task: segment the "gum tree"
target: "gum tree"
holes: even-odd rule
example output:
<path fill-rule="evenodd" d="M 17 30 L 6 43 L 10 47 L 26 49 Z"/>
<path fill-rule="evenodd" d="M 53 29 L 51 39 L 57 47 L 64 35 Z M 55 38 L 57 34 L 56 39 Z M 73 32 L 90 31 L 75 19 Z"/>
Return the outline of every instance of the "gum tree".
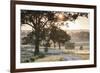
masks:
<path fill-rule="evenodd" d="M 34 31 L 35 41 L 35 48 L 34 55 L 38 55 L 39 53 L 39 47 L 40 41 L 41 31 L 44 30 L 44 29 L 49 22 L 53 20 L 54 20 L 54 13 L 49 11 L 39 11 L 25 10 L 21 10 L 21 25 L 27 24 L 27 25 L 31 26 Z"/>

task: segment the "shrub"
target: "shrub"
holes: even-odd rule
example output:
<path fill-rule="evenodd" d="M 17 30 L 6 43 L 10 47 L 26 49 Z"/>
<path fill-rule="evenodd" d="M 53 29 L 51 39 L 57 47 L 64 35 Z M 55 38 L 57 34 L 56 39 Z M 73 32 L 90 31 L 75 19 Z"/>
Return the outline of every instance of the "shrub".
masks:
<path fill-rule="evenodd" d="M 28 63 L 29 61 L 30 60 L 25 60 L 24 63 Z"/>
<path fill-rule="evenodd" d="M 33 57 L 29 59 L 31 60 L 29 61 L 34 62 L 35 61 L 35 57 Z"/>

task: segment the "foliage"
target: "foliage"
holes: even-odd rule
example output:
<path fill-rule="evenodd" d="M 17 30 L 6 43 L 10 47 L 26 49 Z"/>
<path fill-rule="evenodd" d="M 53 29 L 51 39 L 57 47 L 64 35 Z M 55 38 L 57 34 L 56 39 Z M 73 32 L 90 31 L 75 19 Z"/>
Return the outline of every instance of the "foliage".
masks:
<path fill-rule="evenodd" d="M 54 20 L 54 13 L 49 11 L 39 11 L 25 10 L 21 10 L 21 24 L 26 24 L 32 27 L 34 31 L 35 41 L 34 39 L 35 46 L 35 50 L 34 55 L 36 55 L 40 52 L 39 51 L 40 37 L 42 32 L 43 29 L 44 31 L 44 29 L 47 24 L 48 23 L 50 23 L 48 22 Z M 30 39 L 29 38 L 29 40 L 30 40 Z M 32 39 L 31 38 L 31 40 L 32 40 Z"/>
<path fill-rule="evenodd" d="M 52 26 L 50 35 L 50 39 L 55 43 L 57 42 L 59 45 L 59 49 L 60 47 L 60 43 L 63 43 L 64 45 L 65 42 L 70 40 L 71 39 L 70 35 L 69 35 L 63 30 L 62 30 L 59 28 L 55 26 Z"/>

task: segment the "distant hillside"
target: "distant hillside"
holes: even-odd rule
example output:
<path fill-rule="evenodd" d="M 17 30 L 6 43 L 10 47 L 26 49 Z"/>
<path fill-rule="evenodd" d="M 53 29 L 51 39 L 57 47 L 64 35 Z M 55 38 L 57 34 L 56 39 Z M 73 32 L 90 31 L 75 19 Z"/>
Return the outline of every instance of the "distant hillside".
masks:
<path fill-rule="evenodd" d="M 88 42 L 89 40 L 89 30 L 71 30 L 69 31 L 68 29 L 67 33 L 71 36 L 71 41 L 76 42 Z"/>

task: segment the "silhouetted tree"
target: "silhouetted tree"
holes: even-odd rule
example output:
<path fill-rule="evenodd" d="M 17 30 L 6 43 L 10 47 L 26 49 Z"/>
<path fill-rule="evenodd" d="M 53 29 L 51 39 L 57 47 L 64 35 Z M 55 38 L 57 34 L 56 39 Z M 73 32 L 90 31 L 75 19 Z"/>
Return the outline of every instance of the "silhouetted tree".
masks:
<path fill-rule="evenodd" d="M 56 46 L 55 44 L 57 41 L 56 42 L 57 38 L 57 33 L 56 35 L 58 28 L 56 26 L 52 25 L 50 31 L 50 39 L 53 41 L 54 45 L 54 49 Z"/>
<path fill-rule="evenodd" d="M 65 42 L 70 40 L 71 39 L 70 35 L 69 35 L 64 31 L 60 29 L 58 29 L 56 33 L 57 38 L 56 36 L 57 40 L 56 40 L 59 46 L 59 49 L 61 49 L 61 43 L 63 43 L 64 45 Z"/>
<path fill-rule="evenodd" d="M 71 39 L 70 35 L 69 35 L 63 30 L 62 30 L 59 28 L 55 26 L 51 26 L 51 28 L 50 39 L 53 41 L 54 45 L 54 49 L 55 47 L 55 43 L 57 42 L 59 46 L 59 49 L 61 49 L 60 46 L 62 42 L 64 45 L 65 42 L 70 40 Z"/>
<path fill-rule="evenodd" d="M 40 37 L 41 32 L 45 27 L 47 24 L 48 23 L 50 23 L 48 22 L 54 20 L 54 13 L 49 11 L 39 11 L 25 10 L 21 10 L 21 24 L 26 24 L 30 26 L 34 29 L 35 43 L 35 50 L 34 55 L 38 55 L 39 51 Z"/>

